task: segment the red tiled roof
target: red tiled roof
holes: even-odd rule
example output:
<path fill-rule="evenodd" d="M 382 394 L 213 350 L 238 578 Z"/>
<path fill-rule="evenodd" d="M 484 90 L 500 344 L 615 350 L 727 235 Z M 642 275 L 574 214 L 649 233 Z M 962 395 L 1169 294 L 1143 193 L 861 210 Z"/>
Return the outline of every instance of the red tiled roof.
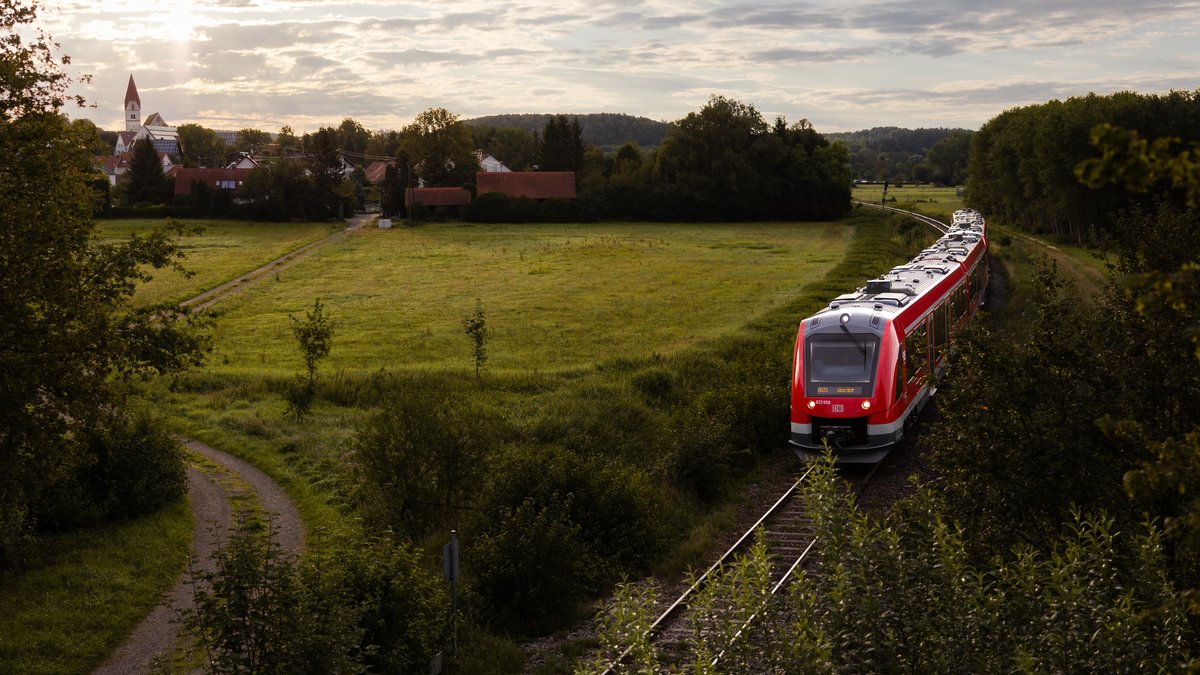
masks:
<path fill-rule="evenodd" d="M 129 80 L 125 97 L 125 103 L 127 104 L 131 101 L 136 101 L 140 107 L 141 103 L 137 90 L 132 74 L 131 73 Z"/>
<path fill-rule="evenodd" d="M 366 176 L 366 180 L 371 184 L 377 184 L 383 181 L 388 166 L 394 166 L 394 162 L 377 161 L 370 164 L 365 168 L 364 172 Z"/>
<path fill-rule="evenodd" d="M 476 176 L 477 194 L 493 192 L 512 197 L 525 197 L 537 199 L 554 198 L 576 198 L 574 172 L 478 172 Z"/>
<path fill-rule="evenodd" d="M 225 187 L 223 188 L 237 190 L 253 170 L 251 169 L 195 168 L 178 167 L 175 173 L 175 196 L 191 195 L 193 180 L 201 180 L 214 189 L 222 188 L 221 183 L 232 184 L 233 188 Z"/>
<path fill-rule="evenodd" d="M 440 188 L 413 188 L 405 192 L 405 204 L 410 207 L 413 202 L 431 207 L 446 206 L 460 206 L 469 204 L 471 200 L 471 193 L 463 188 L 442 187 Z"/>

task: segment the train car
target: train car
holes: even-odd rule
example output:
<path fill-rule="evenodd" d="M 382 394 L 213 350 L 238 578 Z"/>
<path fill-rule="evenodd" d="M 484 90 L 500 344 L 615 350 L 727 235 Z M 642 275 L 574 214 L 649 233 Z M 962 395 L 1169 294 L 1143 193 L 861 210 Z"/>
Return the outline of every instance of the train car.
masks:
<path fill-rule="evenodd" d="M 957 210 L 946 233 L 911 261 L 892 270 L 855 291 L 835 298 L 825 309 L 801 321 L 796 339 L 792 385 L 790 442 L 803 460 L 821 457 L 826 446 L 832 448 L 839 464 L 871 464 L 880 461 L 902 436 L 933 393 L 955 335 L 978 310 L 983 301 L 988 277 L 988 247 L 985 221 L 976 210 Z"/>

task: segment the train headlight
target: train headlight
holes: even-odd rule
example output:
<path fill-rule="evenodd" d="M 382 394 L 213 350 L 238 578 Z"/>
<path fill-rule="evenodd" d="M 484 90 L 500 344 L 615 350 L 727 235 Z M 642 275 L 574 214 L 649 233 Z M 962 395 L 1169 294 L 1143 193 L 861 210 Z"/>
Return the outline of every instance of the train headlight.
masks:
<path fill-rule="evenodd" d="M 861 406 L 863 410 L 869 410 L 871 406 L 871 404 L 869 400 L 866 400 L 862 401 Z"/>
<path fill-rule="evenodd" d="M 847 313 L 845 313 L 840 316 L 840 323 L 844 325 L 849 323 L 851 316 Z"/>
<path fill-rule="evenodd" d="M 816 406 L 816 401 L 814 400 L 809 400 L 806 406 L 810 409 L 814 409 Z"/>

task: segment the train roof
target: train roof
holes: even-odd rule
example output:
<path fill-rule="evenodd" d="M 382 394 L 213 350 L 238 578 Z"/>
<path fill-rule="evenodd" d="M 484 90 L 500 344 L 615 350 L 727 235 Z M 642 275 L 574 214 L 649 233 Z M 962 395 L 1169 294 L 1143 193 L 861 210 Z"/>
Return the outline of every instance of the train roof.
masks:
<path fill-rule="evenodd" d="M 855 291 L 835 297 L 822 312 L 857 308 L 874 310 L 889 315 L 899 314 L 904 308 L 934 289 L 946 276 L 958 271 L 980 247 L 986 247 L 986 225 L 981 215 L 975 210 L 955 211 L 951 225 L 945 234 L 906 264 L 900 265 Z"/>

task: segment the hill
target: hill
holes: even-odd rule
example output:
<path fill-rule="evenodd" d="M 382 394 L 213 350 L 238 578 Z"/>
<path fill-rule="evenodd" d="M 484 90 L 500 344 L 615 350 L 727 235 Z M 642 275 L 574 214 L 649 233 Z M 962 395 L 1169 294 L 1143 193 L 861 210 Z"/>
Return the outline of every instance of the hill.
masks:
<path fill-rule="evenodd" d="M 927 128 L 909 129 L 894 127 L 875 127 L 870 129 L 851 132 L 824 133 L 829 140 L 840 139 L 847 145 L 851 155 L 852 170 L 856 178 L 874 181 L 923 179 L 919 170 L 914 176 L 913 168 L 923 164 L 930 149 L 955 132 L 963 132 L 967 130 L 943 128 Z"/>
<path fill-rule="evenodd" d="M 669 123 L 618 113 L 595 113 L 568 116 L 579 120 L 584 141 L 603 148 L 614 148 L 629 142 L 636 142 L 642 149 L 660 146 L 670 127 Z M 490 126 L 496 128 L 517 128 L 529 131 L 541 131 L 552 114 L 502 114 L 486 116 L 463 121 L 472 126 Z"/>

